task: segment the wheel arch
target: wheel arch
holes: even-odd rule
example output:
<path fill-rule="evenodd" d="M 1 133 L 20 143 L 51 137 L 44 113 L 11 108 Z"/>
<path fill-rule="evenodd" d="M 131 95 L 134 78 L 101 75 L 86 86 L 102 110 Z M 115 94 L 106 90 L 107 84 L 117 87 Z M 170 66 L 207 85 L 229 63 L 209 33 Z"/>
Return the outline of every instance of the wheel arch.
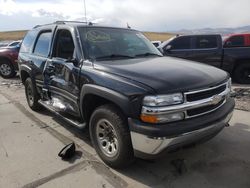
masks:
<path fill-rule="evenodd" d="M 83 117 L 86 122 L 89 122 L 90 117 L 94 110 L 95 109 L 99 106 L 105 104 L 112 104 L 119 108 L 121 111 L 125 116 L 129 116 L 130 109 L 129 104 L 129 98 L 117 92 L 107 88 L 100 86 L 88 84 L 87 84 L 82 87 L 80 97 L 80 110 Z"/>
<path fill-rule="evenodd" d="M 12 60 L 8 57 L 4 56 L 0 56 L 0 63 L 2 59 L 3 60 L 10 62 L 8 63 L 12 63 Z"/>

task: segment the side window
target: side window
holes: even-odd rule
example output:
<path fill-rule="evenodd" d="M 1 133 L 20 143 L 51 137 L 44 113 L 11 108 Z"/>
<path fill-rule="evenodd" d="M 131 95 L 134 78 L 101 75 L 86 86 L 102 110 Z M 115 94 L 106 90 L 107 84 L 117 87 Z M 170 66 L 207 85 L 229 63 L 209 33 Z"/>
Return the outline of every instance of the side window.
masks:
<path fill-rule="evenodd" d="M 33 53 L 40 56 L 47 57 L 48 57 L 50 44 L 52 36 L 52 32 L 50 31 L 46 32 L 44 32 L 40 34 L 37 41 L 35 46 L 34 51 Z"/>
<path fill-rule="evenodd" d="M 32 30 L 28 32 L 24 38 L 22 42 L 21 48 L 20 51 L 22 53 L 26 53 L 30 52 L 33 45 L 36 37 L 37 35 L 37 31 Z"/>
<path fill-rule="evenodd" d="M 234 36 L 230 38 L 226 41 L 225 47 L 240 47 L 244 46 L 244 37 L 242 36 Z"/>
<path fill-rule="evenodd" d="M 53 50 L 53 52 L 52 56 L 55 57 L 66 59 L 73 58 L 75 48 L 73 40 L 71 33 L 67 30 L 58 30 Z"/>
<path fill-rule="evenodd" d="M 171 44 L 173 50 L 182 49 L 190 49 L 191 47 L 191 37 L 181 37 L 177 38 L 170 43 L 170 46 Z"/>
<path fill-rule="evenodd" d="M 196 39 L 195 48 L 198 49 L 214 48 L 217 48 L 217 37 L 215 36 L 197 36 Z"/>

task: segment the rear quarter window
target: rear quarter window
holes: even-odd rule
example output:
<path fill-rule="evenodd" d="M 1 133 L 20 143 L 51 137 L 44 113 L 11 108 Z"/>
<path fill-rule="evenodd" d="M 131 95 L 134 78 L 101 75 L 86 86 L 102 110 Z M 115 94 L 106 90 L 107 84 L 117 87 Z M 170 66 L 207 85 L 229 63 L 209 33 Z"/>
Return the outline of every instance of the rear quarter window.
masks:
<path fill-rule="evenodd" d="M 198 49 L 214 48 L 217 48 L 218 47 L 217 42 L 217 37 L 215 36 L 198 36 L 197 38 L 196 36 L 195 48 Z"/>
<path fill-rule="evenodd" d="M 24 38 L 22 42 L 22 44 L 20 50 L 21 53 L 27 53 L 31 52 L 32 48 L 36 38 L 38 32 L 33 30 L 32 30 L 28 32 Z"/>

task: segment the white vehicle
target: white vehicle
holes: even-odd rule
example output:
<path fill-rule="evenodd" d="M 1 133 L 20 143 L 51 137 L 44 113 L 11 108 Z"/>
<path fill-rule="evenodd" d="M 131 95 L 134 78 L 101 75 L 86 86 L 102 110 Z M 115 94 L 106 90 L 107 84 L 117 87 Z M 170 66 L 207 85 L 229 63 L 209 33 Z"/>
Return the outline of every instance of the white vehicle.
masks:
<path fill-rule="evenodd" d="M 157 47 L 163 42 L 161 41 L 151 41 L 152 44 L 156 47 Z"/>

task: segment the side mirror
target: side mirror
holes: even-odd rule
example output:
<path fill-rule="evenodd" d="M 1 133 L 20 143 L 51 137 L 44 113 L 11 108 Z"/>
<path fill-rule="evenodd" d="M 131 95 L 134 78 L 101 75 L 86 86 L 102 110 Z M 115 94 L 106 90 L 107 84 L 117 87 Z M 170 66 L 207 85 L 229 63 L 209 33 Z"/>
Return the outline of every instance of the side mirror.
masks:
<path fill-rule="evenodd" d="M 172 49 L 172 45 L 167 45 L 165 48 L 166 51 L 170 51 Z"/>
<path fill-rule="evenodd" d="M 76 58 L 69 58 L 64 62 L 69 63 L 73 63 L 74 66 L 78 66 L 79 62 L 78 61 Z"/>
<path fill-rule="evenodd" d="M 226 41 L 226 44 L 225 42 L 224 47 L 228 47 L 232 46 L 232 42 L 230 41 Z"/>

